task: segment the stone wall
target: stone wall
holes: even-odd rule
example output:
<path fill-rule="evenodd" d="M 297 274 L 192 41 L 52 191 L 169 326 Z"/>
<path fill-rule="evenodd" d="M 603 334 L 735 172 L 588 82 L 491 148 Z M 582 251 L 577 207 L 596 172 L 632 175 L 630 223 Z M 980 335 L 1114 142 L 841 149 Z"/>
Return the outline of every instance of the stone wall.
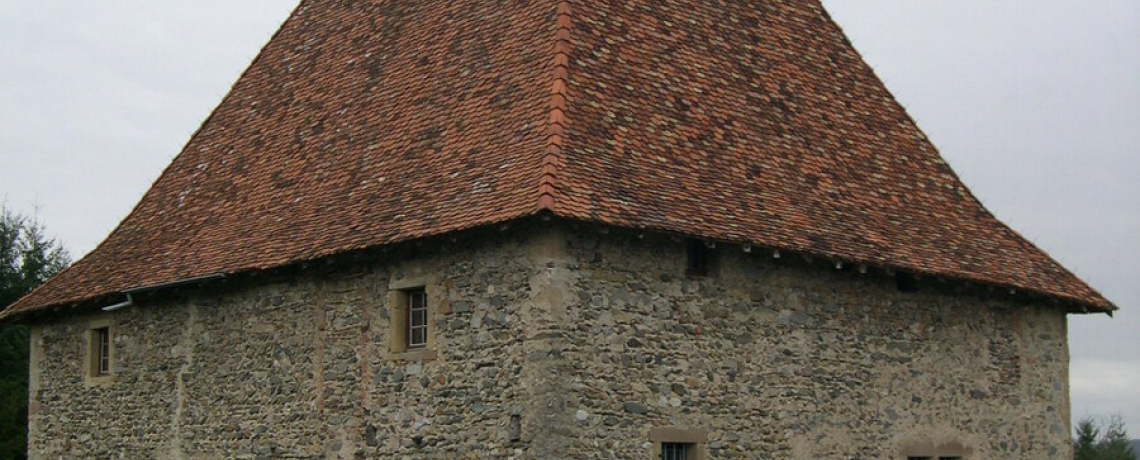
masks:
<path fill-rule="evenodd" d="M 439 244 L 394 252 L 375 262 L 330 266 L 319 263 L 295 276 L 279 276 L 213 290 L 151 300 L 112 314 L 73 316 L 34 326 L 31 446 L 31 458 L 205 459 L 507 458 L 529 448 L 526 439 L 516 442 L 529 389 L 522 380 L 524 358 L 521 314 L 528 309 L 533 241 L 521 234 L 494 233 L 474 243 Z M 426 281 L 432 308 L 441 313 L 434 317 L 435 356 L 394 358 L 388 351 L 388 286 L 417 280 Z M 85 334 L 93 319 L 112 318 L 114 374 L 110 382 L 98 383 L 84 377 Z"/>
<path fill-rule="evenodd" d="M 573 429 L 566 433 L 570 458 L 649 458 L 648 431 L 657 425 L 707 429 L 709 458 L 896 459 L 941 445 L 943 452 L 962 452 L 969 459 L 1071 459 L 1069 435 L 1067 320 L 1061 309 L 1016 302 L 1003 293 L 978 292 L 937 282 L 920 282 L 920 292 L 900 293 L 893 278 L 819 260 L 809 264 L 799 256 L 774 259 L 772 253 L 747 254 L 739 247 L 716 248 L 708 277 L 686 277 L 686 245 L 680 240 L 632 234 L 603 235 L 595 228 L 584 228 L 569 234 L 563 264 L 577 272 L 570 295 L 577 299 L 561 315 L 570 338 L 560 356 L 567 364 L 565 409 Z"/>
<path fill-rule="evenodd" d="M 904 449 L 925 443 L 959 445 L 972 458 L 1044 459 L 1069 458 L 1066 323 L 1061 311 L 924 283 L 919 293 L 899 293 L 890 278 L 785 257 L 776 264 L 769 254 L 744 254 L 738 246 L 717 248 L 709 277 L 685 276 L 685 242 L 663 237 L 601 233 L 597 227 L 535 222 L 444 242 L 413 245 L 358 262 L 314 265 L 298 272 L 230 282 L 220 288 L 140 300 L 139 305 L 111 314 L 65 316 L 33 327 L 31 458 L 217 459 L 222 458 L 356 459 L 361 458 L 651 458 L 650 429 L 666 426 L 707 430 L 709 458 L 898 458 Z M 426 284 L 433 310 L 434 353 L 409 356 L 389 353 L 389 288 Z M 109 383 L 85 378 L 85 334 L 93 322 L 111 318 L 115 365 Z"/>

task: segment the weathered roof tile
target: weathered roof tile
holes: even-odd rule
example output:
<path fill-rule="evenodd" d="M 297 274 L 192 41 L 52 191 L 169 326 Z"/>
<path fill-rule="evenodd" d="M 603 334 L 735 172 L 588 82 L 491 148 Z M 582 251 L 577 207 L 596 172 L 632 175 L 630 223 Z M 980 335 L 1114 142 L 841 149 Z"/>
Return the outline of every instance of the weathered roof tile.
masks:
<path fill-rule="evenodd" d="M 56 305 L 89 300 L 135 288 L 211 274 L 260 270 L 349 251 L 515 219 L 547 210 L 558 217 L 733 241 L 1019 289 L 1107 312 L 1115 306 L 990 214 L 964 186 L 815 0 L 726 1 L 636 0 L 609 2 L 598 0 L 506 2 L 475 0 L 445 2 L 305 0 L 133 211 L 96 250 L 0 315 L 8 317 Z"/>

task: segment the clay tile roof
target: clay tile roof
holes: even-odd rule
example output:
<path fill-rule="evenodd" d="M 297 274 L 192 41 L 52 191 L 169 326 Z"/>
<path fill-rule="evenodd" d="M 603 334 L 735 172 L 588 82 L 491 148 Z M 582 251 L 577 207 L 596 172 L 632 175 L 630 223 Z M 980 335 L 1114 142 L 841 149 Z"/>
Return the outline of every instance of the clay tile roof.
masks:
<path fill-rule="evenodd" d="M 136 288 L 218 273 L 256 271 L 345 252 L 511 220 L 544 212 L 563 218 L 743 243 L 1017 289 L 1097 311 L 1113 311 L 1113 304 L 994 217 L 975 199 L 854 49 L 817 0 L 724 1 L 639 0 L 511 1 L 470 0 L 445 2 L 304 0 L 128 217 L 97 249 L 4 312 L 0 317 L 105 297 Z"/>

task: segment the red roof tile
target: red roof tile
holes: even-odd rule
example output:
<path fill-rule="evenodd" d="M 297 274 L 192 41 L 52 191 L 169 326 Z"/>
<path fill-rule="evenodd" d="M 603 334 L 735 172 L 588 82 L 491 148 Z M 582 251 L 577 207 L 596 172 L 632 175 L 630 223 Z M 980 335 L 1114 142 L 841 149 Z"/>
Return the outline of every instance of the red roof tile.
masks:
<path fill-rule="evenodd" d="M 646 0 L 387 2 L 304 1 L 134 210 L 98 249 L 3 313 L 1 317 L 203 275 L 265 269 L 349 251 L 515 219 L 547 210 L 559 217 L 800 251 L 826 257 L 1020 289 L 1104 312 L 1116 307 L 988 212 L 974 198 L 848 42 L 817 0 L 779 0 L 756 2 Z"/>

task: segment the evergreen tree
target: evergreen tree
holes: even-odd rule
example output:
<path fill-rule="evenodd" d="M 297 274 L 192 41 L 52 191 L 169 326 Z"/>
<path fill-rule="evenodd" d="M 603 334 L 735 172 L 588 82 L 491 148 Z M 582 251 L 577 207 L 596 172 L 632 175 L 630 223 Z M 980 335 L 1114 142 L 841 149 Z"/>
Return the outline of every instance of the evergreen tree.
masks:
<path fill-rule="evenodd" d="M 1132 449 L 1130 441 L 1122 419 L 1118 416 L 1112 416 L 1104 428 L 1091 418 L 1085 418 L 1079 421 L 1076 428 L 1076 439 L 1074 439 L 1074 460 L 1140 460 Z"/>
<path fill-rule="evenodd" d="M 1113 416 L 1109 421 L 1103 438 L 1098 445 L 1101 460 L 1137 460 L 1131 448 L 1131 443 L 1124 426 L 1123 422 L 1119 416 Z"/>
<path fill-rule="evenodd" d="M 1099 460 L 1097 446 L 1099 435 L 1099 428 L 1091 418 L 1083 418 L 1078 423 L 1076 429 L 1077 436 L 1074 442 L 1074 460 Z"/>
<path fill-rule="evenodd" d="M 46 237 L 43 228 L 34 220 L 0 207 L 0 309 L 5 308 L 66 267 L 70 261 L 69 256 L 57 241 Z M 26 326 L 7 324 L 0 326 L 0 459 L 26 459 L 27 425 L 29 332 Z"/>

